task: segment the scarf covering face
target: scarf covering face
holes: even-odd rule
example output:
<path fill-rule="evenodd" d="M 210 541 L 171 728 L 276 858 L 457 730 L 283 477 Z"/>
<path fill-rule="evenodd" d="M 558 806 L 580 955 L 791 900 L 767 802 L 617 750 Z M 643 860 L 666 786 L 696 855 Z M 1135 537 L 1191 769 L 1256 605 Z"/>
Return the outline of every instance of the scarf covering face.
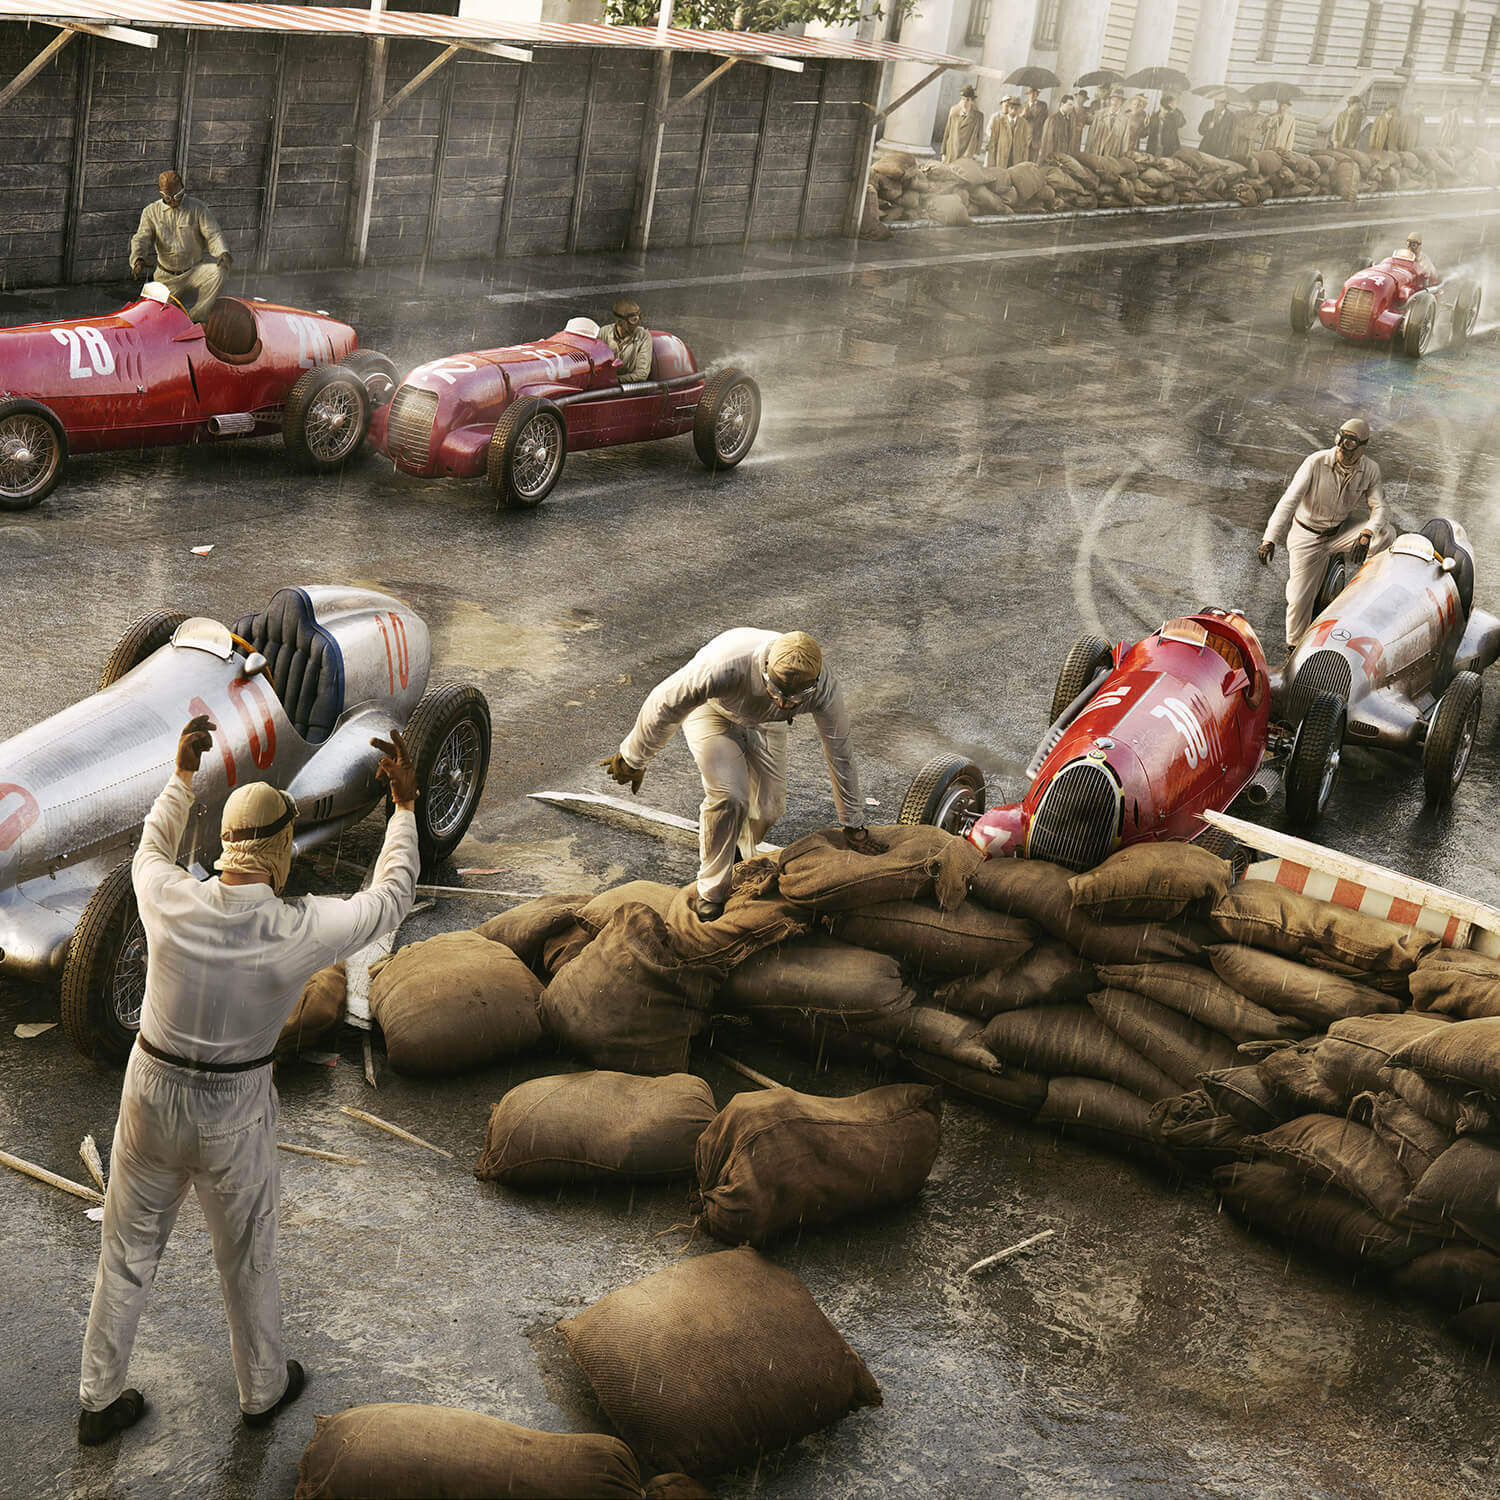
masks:
<path fill-rule="evenodd" d="M 279 894 L 288 877 L 293 855 L 293 839 L 296 804 L 293 798 L 267 783 L 255 783 L 237 788 L 226 801 L 221 822 L 222 853 L 215 866 L 222 872 L 267 879 Z"/>

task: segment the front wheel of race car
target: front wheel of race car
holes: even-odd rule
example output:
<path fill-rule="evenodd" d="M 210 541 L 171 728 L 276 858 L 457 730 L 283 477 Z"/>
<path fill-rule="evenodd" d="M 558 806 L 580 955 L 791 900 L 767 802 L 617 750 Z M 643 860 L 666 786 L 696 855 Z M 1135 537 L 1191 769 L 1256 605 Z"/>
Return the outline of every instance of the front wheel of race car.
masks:
<path fill-rule="evenodd" d="M 346 356 L 339 367 L 354 374 L 363 382 L 371 410 L 377 410 L 390 401 L 399 382 L 399 374 L 393 361 L 375 350 L 359 349 Z"/>
<path fill-rule="evenodd" d="M 1437 303 L 1432 293 L 1424 290 L 1413 293 L 1408 301 L 1399 328 L 1398 334 L 1404 354 L 1411 358 L 1420 358 L 1427 350 L 1431 342 L 1437 318 Z"/>
<path fill-rule="evenodd" d="M 1478 319 L 1482 294 L 1481 288 L 1476 282 L 1464 281 L 1454 296 L 1450 345 L 1457 351 L 1463 351 Z"/>
<path fill-rule="evenodd" d="M 148 943 L 138 910 L 131 877 L 131 862 L 127 859 L 112 869 L 93 894 L 74 933 L 65 962 L 61 988 L 61 1015 L 64 1032 L 71 1043 L 86 1056 L 117 1062 L 125 1062 L 138 1033 L 145 992 Z"/>
<path fill-rule="evenodd" d="M 1113 647 L 1109 641 L 1095 635 L 1083 635 L 1074 640 L 1064 659 L 1055 687 L 1048 724 L 1054 724 L 1063 712 L 1101 672 L 1107 672 L 1113 666 Z"/>
<path fill-rule="evenodd" d="M 554 488 L 562 471 L 567 449 L 566 421 L 560 408 L 546 399 L 522 398 L 513 402 L 504 412 L 492 435 L 488 449 L 487 476 L 502 506 L 527 509 L 538 506 Z"/>
<path fill-rule="evenodd" d="M 129 624 L 103 667 L 98 685 L 99 692 L 110 686 L 170 641 L 177 628 L 190 617 L 180 611 L 158 610 L 138 617 Z"/>
<path fill-rule="evenodd" d="M 1441 805 L 1451 800 L 1464 776 L 1477 735 L 1482 707 L 1482 680 L 1476 672 L 1462 671 L 1456 674 L 1439 703 L 1430 725 L 1423 749 L 1423 773 L 1426 796 L 1429 801 Z"/>
<path fill-rule="evenodd" d="M 314 472 L 324 473 L 338 471 L 357 453 L 369 429 L 370 401 L 363 376 L 345 365 L 314 367 L 299 378 L 286 399 L 283 422 L 283 443 L 296 464 Z"/>
<path fill-rule="evenodd" d="M 1289 814 L 1294 822 L 1309 827 L 1317 823 L 1328 804 L 1339 770 L 1347 721 L 1347 706 L 1341 698 L 1331 693 L 1319 693 L 1312 700 L 1302 720 L 1286 775 L 1286 801 Z"/>
<path fill-rule="evenodd" d="M 405 736 L 416 773 L 419 794 L 415 811 L 422 868 L 429 871 L 459 845 L 474 815 L 485 784 L 491 749 L 491 719 L 487 699 L 477 689 L 459 684 L 444 684 L 425 693 L 406 726 Z"/>
<path fill-rule="evenodd" d="M 985 785 L 982 771 L 973 761 L 952 755 L 940 755 L 929 760 L 917 773 L 906 792 L 897 822 L 902 825 L 932 825 L 961 837 L 985 809 Z"/>
<path fill-rule="evenodd" d="M 45 405 L 25 398 L 0 399 L 0 510 L 21 510 L 36 505 L 51 492 L 61 478 L 67 463 L 68 447 L 65 433 L 59 420 Z"/>
<path fill-rule="evenodd" d="M 700 461 L 712 471 L 737 466 L 749 452 L 756 438 L 761 414 L 761 396 L 755 380 L 737 369 L 729 368 L 714 374 L 707 382 L 695 416 L 693 434 L 695 449 Z"/>
<path fill-rule="evenodd" d="M 1324 282 L 1320 271 L 1304 271 L 1295 284 L 1290 306 L 1290 318 L 1293 332 L 1306 335 L 1318 320 L 1318 311 L 1324 298 Z"/>

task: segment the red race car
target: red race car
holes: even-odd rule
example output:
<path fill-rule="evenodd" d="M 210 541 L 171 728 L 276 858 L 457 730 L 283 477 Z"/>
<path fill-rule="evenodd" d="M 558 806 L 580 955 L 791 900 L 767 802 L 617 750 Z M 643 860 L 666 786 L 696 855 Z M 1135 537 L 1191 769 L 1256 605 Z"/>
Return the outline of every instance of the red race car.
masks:
<path fill-rule="evenodd" d="M 698 457 L 711 471 L 735 466 L 748 454 L 758 431 L 762 401 L 755 380 L 731 367 L 705 378 L 683 340 L 658 330 L 651 333 L 653 356 L 648 380 L 622 385 L 616 357 L 591 320 L 578 317 L 561 332 L 540 341 L 447 357 L 418 367 L 399 385 L 389 406 L 374 415 L 370 442 L 403 472 L 420 477 L 487 477 L 502 505 L 523 509 L 537 506 L 557 484 L 567 451 L 622 445 L 692 433 Z"/>
<path fill-rule="evenodd" d="M 1337 297 L 1327 298 L 1322 271 L 1306 270 L 1296 281 L 1290 305 L 1292 331 L 1306 335 L 1317 322 L 1351 340 L 1368 343 L 1396 340 L 1406 355 L 1417 359 L 1427 352 L 1436 331 L 1441 305 L 1451 309 L 1450 347 L 1462 350 L 1477 321 L 1482 293 L 1478 283 L 1461 279 L 1443 282 L 1427 274 L 1419 263 L 1407 255 L 1396 254 L 1358 270 L 1347 279 Z"/>
<path fill-rule="evenodd" d="M 1094 867 L 1118 847 L 1147 840 L 1190 840 L 1204 834 L 1203 811 L 1223 811 L 1242 791 L 1258 806 L 1270 800 L 1285 764 L 1288 808 L 1297 821 L 1313 823 L 1326 805 L 1339 764 L 1338 748 L 1311 740 L 1302 748 L 1294 731 L 1271 723 L 1271 675 L 1254 629 L 1237 611 L 1207 610 L 1171 621 L 1128 650 L 1091 635 L 1076 640 L 1064 660 L 1054 694 L 1051 725 L 1026 770 L 1031 785 L 1020 802 L 986 811 L 983 774 L 975 763 L 949 754 L 929 760 L 910 784 L 898 822 L 935 824 L 967 837 L 989 856 L 1010 854 L 1048 860 L 1079 871 Z"/>
<path fill-rule="evenodd" d="M 41 501 L 61 479 L 69 454 L 281 433 L 292 459 L 315 472 L 337 469 L 357 451 L 367 432 L 372 408 L 389 397 L 397 373 L 388 358 L 358 348 L 354 329 L 325 315 L 253 300 L 220 297 L 200 326 L 159 283 L 147 283 L 139 299 L 110 315 L 0 329 L 0 509 L 20 510 Z"/>

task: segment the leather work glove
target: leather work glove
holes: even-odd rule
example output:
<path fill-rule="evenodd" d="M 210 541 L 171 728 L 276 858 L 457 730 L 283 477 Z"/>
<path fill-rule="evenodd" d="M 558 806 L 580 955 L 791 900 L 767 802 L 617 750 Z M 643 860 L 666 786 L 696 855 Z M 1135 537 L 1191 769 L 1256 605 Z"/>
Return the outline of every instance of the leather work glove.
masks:
<path fill-rule="evenodd" d="M 227 271 L 232 265 L 232 255 L 227 251 L 217 256 L 217 264 L 220 269 Z"/>
<path fill-rule="evenodd" d="M 1264 566 L 1269 564 L 1275 554 L 1275 543 L 1269 540 L 1261 541 L 1258 550 L 1258 556 L 1260 563 Z"/>
<path fill-rule="evenodd" d="M 191 719 L 181 732 L 176 753 L 176 769 L 186 774 L 189 779 L 199 768 L 202 757 L 212 746 L 212 732 L 217 728 L 208 714 L 200 714 Z"/>
<path fill-rule="evenodd" d="M 145 280 L 146 268 L 144 261 L 136 260 L 131 263 L 130 272 L 132 280 L 139 282 Z"/>
<path fill-rule="evenodd" d="M 419 793 L 414 766 L 407 745 L 400 731 L 393 730 L 391 742 L 372 737 L 370 744 L 382 753 L 376 772 L 377 780 L 388 785 L 393 801 L 398 808 L 412 810 Z"/>
<path fill-rule="evenodd" d="M 847 845 L 851 850 L 867 856 L 879 855 L 888 851 L 888 844 L 877 838 L 865 827 L 847 828 L 843 830 Z"/>
<path fill-rule="evenodd" d="M 1365 547 L 1368 547 L 1373 538 L 1373 534 L 1371 530 L 1367 529 L 1361 531 L 1357 539 L 1357 545 Z"/>
<path fill-rule="evenodd" d="M 645 775 L 645 767 L 638 768 L 629 764 L 620 753 L 598 763 L 613 780 L 622 785 L 629 785 L 633 794 L 638 794 Z"/>

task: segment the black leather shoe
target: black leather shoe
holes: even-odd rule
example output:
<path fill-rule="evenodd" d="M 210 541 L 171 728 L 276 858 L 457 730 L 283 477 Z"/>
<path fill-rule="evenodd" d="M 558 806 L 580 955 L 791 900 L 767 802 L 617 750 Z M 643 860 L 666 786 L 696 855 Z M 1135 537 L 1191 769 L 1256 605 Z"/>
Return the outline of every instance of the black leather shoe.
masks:
<path fill-rule="evenodd" d="M 700 894 L 694 893 L 690 903 L 699 920 L 705 922 L 712 922 L 722 915 L 725 908 L 725 903 L 721 901 L 713 901 L 703 898 Z"/>
<path fill-rule="evenodd" d="M 78 1439 L 80 1444 L 92 1446 L 101 1444 L 139 1421 L 147 1409 L 146 1400 L 138 1389 L 129 1388 L 107 1407 L 99 1411 L 80 1409 L 78 1425 Z"/>
<path fill-rule="evenodd" d="M 304 1369 L 298 1361 L 289 1359 L 287 1363 L 288 1382 L 284 1393 L 272 1407 L 257 1413 L 242 1412 L 242 1421 L 247 1427 L 258 1428 L 268 1426 L 276 1414 L 296 1400 L 303 1390 L 306 1382 Z"/>

